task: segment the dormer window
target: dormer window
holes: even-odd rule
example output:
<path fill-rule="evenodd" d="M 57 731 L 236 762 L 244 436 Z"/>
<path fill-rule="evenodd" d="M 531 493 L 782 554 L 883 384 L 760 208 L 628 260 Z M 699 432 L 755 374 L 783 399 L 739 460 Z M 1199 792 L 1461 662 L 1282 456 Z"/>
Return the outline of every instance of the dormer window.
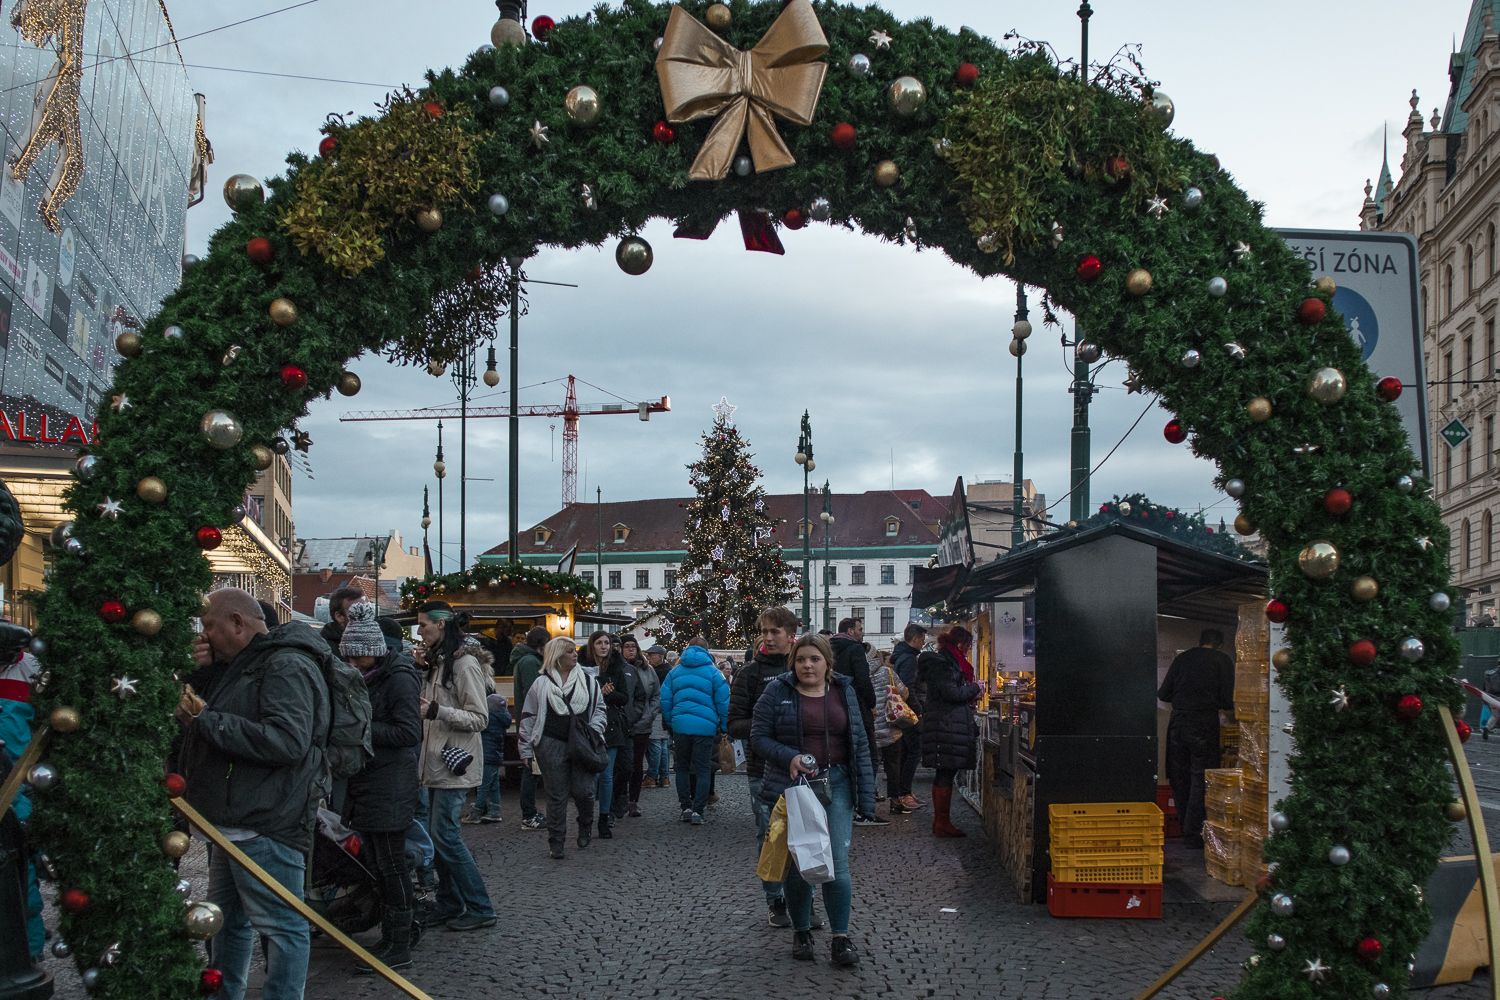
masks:
<path fill-rule="evenodd" d="M 893 516 L 886 518 L 885 525 L 885 532 L 887 537 L 896 537 L 899 533 L 901 522 L 899 518 Z"/>
<path fill-rule="evenodd" d="M 630 534 L 631 529 L 623 523 L 617 523 L 613 529 L 613 540 L 615 544 L 621 544 L 627 541 Z"/>
<path fill-rule="evenodd" d="M 535 528 L 534 535 L 534 543 L 539 546 L 548 544 L 554 533 L 551 529 L 543 525 L 540 525 Z"/>

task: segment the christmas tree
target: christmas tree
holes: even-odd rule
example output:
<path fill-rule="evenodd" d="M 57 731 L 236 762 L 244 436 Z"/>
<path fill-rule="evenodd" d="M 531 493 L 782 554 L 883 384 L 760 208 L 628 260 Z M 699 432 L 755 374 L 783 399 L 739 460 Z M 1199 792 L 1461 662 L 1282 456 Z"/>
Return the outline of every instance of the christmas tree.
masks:
<path fill-rule="evenodd" d="M 651 609 L 663 618 L 654 633 L 666 640 L 682 643 L 701 633 L 714 649 L 740 649 L 750 647 L 757 633 L 757 617 L 763 608 L 784 603 L 798 584 L 798 575 L 783 560 L 763 488 L 757 483 L 761 472 L 752 462 L 747 443 L 732 422 L 734 407 L 721 397 L 712 428 L 702 435 L 703 458 L 687 466 L 696 497 L 687 505 L 684 528 L 687 550 L 675 582 L 664 599 L 650 601 Z"/>

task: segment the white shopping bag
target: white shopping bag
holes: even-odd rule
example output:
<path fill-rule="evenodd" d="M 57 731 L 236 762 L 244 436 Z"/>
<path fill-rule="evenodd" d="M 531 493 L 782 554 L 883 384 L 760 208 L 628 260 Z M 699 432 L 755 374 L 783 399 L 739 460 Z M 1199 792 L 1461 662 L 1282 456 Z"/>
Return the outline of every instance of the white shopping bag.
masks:
<path fill-rule="evenodd" d="M 736 768 L 743 767 L 746 763 L 746 753 L 743 740 L 735 740 L 731 742 Z"/>
<path fill-rule="evenodd" d="M 835 878 L 833 854 L 826 811 L 811 787 L 804 783 L 789 785 L 784 794 L 787 806 L 787 845 L 803 879 L 811 885 L 831 882 Z"/>

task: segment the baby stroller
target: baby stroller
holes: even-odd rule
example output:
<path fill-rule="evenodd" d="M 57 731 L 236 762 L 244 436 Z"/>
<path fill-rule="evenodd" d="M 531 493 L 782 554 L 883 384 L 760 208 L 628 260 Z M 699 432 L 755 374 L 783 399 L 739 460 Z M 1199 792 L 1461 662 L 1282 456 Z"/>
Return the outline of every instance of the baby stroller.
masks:
<path fill-rule="evenodd" d="M 318 808 L 307 903 L 342 932 L 351 936 L 378 926 L 383 916 L 383 904 L 378 879 L 361 859 L 362 842 L 358 833 L 345 826 L 338 815 L 325 808 Z M 414 922 L 411 944 L 415 947 L 420 937 L 420 923 Z M 423 893 L 419 887 L 419 913 Z"/>

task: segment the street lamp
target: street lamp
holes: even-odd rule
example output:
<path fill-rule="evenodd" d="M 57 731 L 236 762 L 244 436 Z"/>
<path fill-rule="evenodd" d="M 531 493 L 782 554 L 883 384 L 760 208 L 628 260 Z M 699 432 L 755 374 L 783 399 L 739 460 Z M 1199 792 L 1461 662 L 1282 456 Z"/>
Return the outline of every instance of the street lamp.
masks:
<path fill-rule="evenodd" d="M 444 461 L 442 437 L 443 424 L 439 419 L 437 427 L 438 439 L 436 457 L 433 468 L 438 485 L 439 503 L 438 508 L 438 523 L 439 545 L 438 572 L 442 573 L 444 561 L 444 518 L 443 481 L 446 475 L 446 465 Z"/>
<path fill-rule="evenodd" d="M 1024 542 L 1024 531 L 1022 523 L 1023 456 L 1022 445 L 1022 392 L 1023 388 L 1022 363 L 1026 340 L 1032 333 L 1024 288 L 1019 282 L 1016 291 L 1017 302 L 1011 350 L 1017 361 L 1016 380 L 1016 404 L 1012 515 L 1013 519 L 1011 546 L 1013 552 Z"/>
<path fill-rule="evenodd" d="M 805 630 L 810 626 L 810 538 L 809 475 L 816 467 L 814 459 L 809 413 L 805 410 L 801 420 L 801 427 L 797 451 L 793 460 L 802 467 L 804 472 L 804 515 L 801 527 L 803 546 L 802 581 L 802 622 Z"/>
<path fill-rule="evenodd" d="M 830 571 L 829 552 L 831 528 L 835 521 L 831 508 L 831 495 L 829 483 L 826 479 L 823 489 L 823 510 L 819 516 L 824 525 L 823 533 L 824 541 L 824 569 L 823 592 L 824 598 L 823 619 L 825 628 L 831 628 L 830 591 L 831 575 Z"/>

